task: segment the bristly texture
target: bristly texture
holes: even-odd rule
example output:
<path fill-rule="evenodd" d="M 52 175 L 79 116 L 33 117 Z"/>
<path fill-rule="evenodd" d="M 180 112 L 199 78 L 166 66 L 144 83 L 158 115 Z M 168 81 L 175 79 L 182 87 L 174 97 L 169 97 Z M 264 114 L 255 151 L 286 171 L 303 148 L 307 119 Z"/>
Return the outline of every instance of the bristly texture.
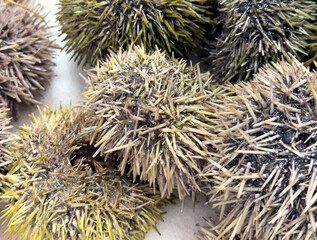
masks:
<path fill-rule="evenodd" d="M 138 175 L 141 180 L 148 180 L 152 186 L 158 184 L 163 196 L 170 196 L 174 188 L 177 188 L 180 200 L 192 191 L 200 190 L 195 176 L 201 171 L 201 162 L 208 158 L 208 143 L 204 142 L 209 135 L 210 127 L 208 123 L 208 109 L 204 104 L 210 96 L 207 86 L 209 82 L 208 74 L 201 75 L 198 68 L 188 67 L 185 61 L 168 58 L 158 50 L 148 56 L 143 48 L 134 47 L 125 52 L 120 51 L 117 55 L 112 53 L 108 60 L 88 72 L 89 77 L 87 81 L 88 91 L 82 95 L 87 97 L 85 107 L 93 111 L 95 118 L 95 132 L 92 138 L 96 143 L 97 152 L 106 157 L 116 151 L 120 160 L 120 169 L 122 173 L 126 172 L 133 175 L 134 181 Z"/>
<path fill-rule="evenodd" d="M 6 103 L 13 111 L 16 102 L 23 102 L 27 104 L 38 104 L 39 102 L 33 97 L 45 88 L 53 74 L 51 68 L 54 64 L 51 59 L 54 49 L 58 47 L 49 39 L 49 35 L 48 26 L 40 15 L 40 10 L 38 9 L 31 12 L 21 7 L 6 2 L 0 1 L 0 67 L 0 87 L 1 91 L 0 96 L 0 102 Z M 30 1 L 20 1 L 22 5 L 27 7 Z"/>
<path fill-rule="evenodd" d="M 125 48 L 130 44 L 135 43 L 138 45 L 143 44 L 147 50 L 154 50 L 156 45 L 160 48 L 169 52 L 175 52 L 181 55 L 189 48 L 200 46 L 202 42 L 208 43 L 205 35 L 207 27 L 213 23 L 210 18 L 209 5 L 214 4 L 213 0 L 136 0 L 90 1 L 82 0 L 76 1 L 60 0 L 60 10 L 58 14 L 58 18 L 62 26 L 61 32 L 66 34 L 64 41 L 66 41 L 65 47 L 68 52 L 72 52 L 77 62 L 89 63 L 94 66 L 98 59 L 104 59 L 110 48 L 115 52 L 121 47 Z"/>
<path fill-rule="evenodd" d="M 213 73 L 215 81 L 222 82 L 228 81 L 233 82 L 240 80 L 250 80 L 254 73 L 258 73 L 258 68 L 269 62 L 278 60 L 281 55 L 288 59 L 288 53 L 294 54 L 299 59 L 303 61 L 314 56 L 310 49 L 317 43 L 316 32 L 313 27 L 317 19 L 317 15 L 314 14 L 317 7 L 317 2 L 313 0 L 285 0 L 281 1 L 271 0 L 222 0 L 218 10 L 220 13 L 216 21 L 218 25 L 222 25 L 221 33 L 217 39 L 211 42 L 210 49 L 210 54 L 206 61 L 209 63 L 211 72 Z M 311 58 L 310 63 L 313 63 Z"/>
<path fill-rule="evenodd" d="M 293 57 L 292 65 L 283 61 L 271 65 L 267 65 L 256 74 L 252 82 L 242 82 L 235 85 L 227 85 L 223 87 L 227 92 L 218 95 L 214 102 L 214 128 L 217 134 L 218 157 L 204 169 L 204 175 L 210 178 L 210 200 L 214 207 L 220 207 L 220 224 L 209 222 L 210 226 L 202 230 L 199 239 L 225 240 L 234 239 L 246 240 L 281 239 L 289 240 L 294 239 L 317 239 L 317 221 L 316 207 L 317 199 L 317 170 L 316 166 L 317 150 L 317 74 L 310 72 Z"/>
<path fill-rule="evenodd" d="M 317 68 L 317 64 L 314 64 L 314 61 L 317 61 L 317 6 L 315 9 L 315 12 L 312 14 L 315 21 L 310 24 L 310 26 L 309 26 L 312 31 L 312 35 L 310 37 L 308 41 L 309 53 L 308 59 L 309 60 L 305 61 L 305 66 L 311 66 L 315 71 Z"/>
<path fill-rule="evenodd" d="M 102 163 L 92 158 L 90 151 L 85 151 L 86 134 L 81 131 L 86 121 L 83 111 L 63 106 L 58 109 L 51 108 L 40 111 L 40 118 L 32 117 L 32 124 L 20 127 L 20 134 L 21 138 L 11 150 L 16 162 L 5 178 L 7 185 L 4 189 L 3 198 L 11 200 L 6 207 L 3 217 L 7 218 L 8 232 L 13 232 L 22 239 L 29 240 L 54 239 L 92 240 L 103 239 L 127 239 L 136 240 L 143 239 L 146 232 L 155 225 L 157 221 L 162 219 L 160 207 L 166 201 L 153 193 L 153 189 L 146 185 L 133 184 L 119 174 L 116 170 L 104 168 Z"/>
<path fill-rule="evenodd" d="M 9 109 L 4 106 L 2 105 L 4 104 L 0 104 L 0 179 L 2 178 L 1 174 L 5 174 L 9 169 L 9 167 L 13 160 L 10 153 L 9 154 L 8 148 L 12 145 L 10 144 L 14 144 L 13 141 L 17 139 L 17 136 L 16 136 L 8 131 L 12 127 L 10 124 L 11 119 L 8 117 L 8 113 Z"/>

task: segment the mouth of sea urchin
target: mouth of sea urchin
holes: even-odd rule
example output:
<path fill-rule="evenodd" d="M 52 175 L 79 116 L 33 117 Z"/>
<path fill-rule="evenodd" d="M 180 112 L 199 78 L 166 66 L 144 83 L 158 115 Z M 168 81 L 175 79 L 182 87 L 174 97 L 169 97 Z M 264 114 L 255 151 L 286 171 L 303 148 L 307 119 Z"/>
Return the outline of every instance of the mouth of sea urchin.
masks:
<path fill-rule="evenodd" d="M 88 145 L 79 145 L 79 148 L 74 151 L 71 155 L 70 160 L 71 165 L 78 168 L 82 170 L 86 170 L 84 169 L 90 170 L 93 174 L 96 173 L 96 165 L 100 166 L 104 168 L 108 168 L 112 169 L 116 167 L 116 162 L 111 159 L 109 159 L 105 162 L 103 157 L 102 156 L 98 154 L 94 156 L 97 150 L 95 147 Z"/>

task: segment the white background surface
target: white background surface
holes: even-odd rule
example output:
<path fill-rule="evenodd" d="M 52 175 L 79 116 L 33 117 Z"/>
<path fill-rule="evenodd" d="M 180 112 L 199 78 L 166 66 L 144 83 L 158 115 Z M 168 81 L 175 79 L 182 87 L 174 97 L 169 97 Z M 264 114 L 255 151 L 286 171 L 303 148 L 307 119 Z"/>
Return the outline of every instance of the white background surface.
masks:
<path fill-rule="evenodd" d="M 146 236 L 145 240 L 189 240 L 196 239 L 194 234 L 198 229 L 197 224 L 205 224 L 203 218 L 207 218 L 212 215 L 213 211 L 210 206 L 204 205 L 205 199 L 203 196 L 199 196 L 196 203 L 195 212 L 192 206 L 192 202 L 190 198 L 186 198 L 184 204 L 184 213 L 181 212 L 181 202 L 176 200 L 176 205 L 168 205 L 163 210 L 167 212 L 164 216 L 164 222 L 160 222 L 157 226 L 158 230 L 162 233 L 160 237 L 155 230 L 151 230 Z M 83 73 L 84 72 L 81 67 L 77 67 L 76 63 L 70 60 L 71 55 L 66 55 L 64 51 L 57 50 L 55 60 L 56 66 L 54 70 L 56 75 L 52 80 L 51 85 L 42 93 L 43 97 L 39 100 L 45 104 L 57 104 L 61 102 L 69 104 L 71 100 L 73 104 L 80 100 L 79 94 L 85 91 L 85 84 L 83 79 L 79 76 L 79 72 Z M 58 0 L 52 0 L 50 1 L 45 1 L 45 4 L 43 12 L 48 14 L 46 19 L 50 24 L 55 26 L 52 30 L 56 37 L 56 42 L 61 46 L 63 46 L 62 37 L 57 37 L 58 33 L 58 24 L 55 19 L 55 14 L 59 8 L 54 4 L 58 3 Z M 29 121 L 28 115 L 34 112 L 36 115 L 37 111 L 35 107 L 23 107 L 20 118 L 12 124 L 16 127 L 24 123 L 28 123 Z M 4 234 L 5 229 L 5 225 L 0 227 L 0 240 L 5 240 L 9 239 L 7 234 Z M 40 0 L 36 2 L 41 2 Z"/>

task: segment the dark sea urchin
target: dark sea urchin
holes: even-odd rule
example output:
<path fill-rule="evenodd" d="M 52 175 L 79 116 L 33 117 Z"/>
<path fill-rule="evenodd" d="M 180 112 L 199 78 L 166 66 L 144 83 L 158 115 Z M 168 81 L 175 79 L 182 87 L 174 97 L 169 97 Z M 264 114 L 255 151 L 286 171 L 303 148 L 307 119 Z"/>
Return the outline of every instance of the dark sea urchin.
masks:
<path fill-rule="evenodd" d="M 157 221 L 162 219 L 160 207 L 166 201 L 153 193 L 153 189 L 146 185 L 132 184 L 115 170 L 104 166 L 102 162 L 92 158 L 91 152 L 85 144 L 89 140 L 85 138 L 86 133 L 82 131 L 87 115 L 80 110 L 63 106 L 58 109 L 51 108 L 40 111 L 40 118 L 32 117 L 32 124 L 20 126 L 20 134 L 21 140 L 17 141 L 10 151 L 15 158 L 16 162 L 5 178 L 7 186 L 2 188 L 4 192 L 2 197 L 9 200 L 3 216 L 10 219 L 7 224 L 9 232 L 13 232 L 25 240 L 54 239 L 107 239 L 111 240 L 118 239 L 142 240 L 150 227 L 154 227 Z"/>
<path fill-rule="evenodd" d="M 26 10 L 20 7 L 0 0 L 0 92 L 0 102 L 7 104 L 13 110 L 16 102 L 23 102 L 27 104 L 35 104 L 39 103 L 34 98 L 35 95 L 47 85 L 53 74 L 51 68 L 54 64 L 51 60 L 54 49 L 58 47 L 48 37 L 48 26 L 40 16 L 40 10 L 34 10 L 34 13 Z M 20 1 L 22 5 L 28 6 L 31 1 Z"/>
<path fill-rule="evenodd" d="M 317 3 L 315 0 L 285 0 L 281 1 L 271 0 L 223 0 L 219 5 L 219 15 L 216 21 L 218 25 L 222 25 L 221 33 L 216 40 L 211 42 L 210 49 L 210 53 L 207 61 L 210 65 L 210 70 L 213 74 L 216 81 L 221 82 L 228 81 L 235 82 L 239 80 L 250 80 L 254 72 L 258 72 L 258 68 L 271 61 L 277 61 L 281 54 L 288 59 L 288 53 L 294 54 L 299 59 L 305 61 L 311 57 L 310 63 L 312 63 L 312 57 L 316 54 L 312 52 L 314 45 L 316 50 L 317 39 L 316 34 L 316 23 L 317 17 L 316 13 Z"/>
<path fill-rule="evenodd" d="M 217 164 L 211 163 L 205 167 L 203 176 L 210 178 L 209 193 L 214 206 L 220 207 L 220 223 L 209 222 L 210 226 L 202 229 L 198 239 L 220 239 L 259 240 L 268 239 L 272 240 L 283 239 L 287 240 L 296 239 L 317 239 L 317 217 L 316 213 L 317 195 L 317 108 L 317 74 L 311 72 L 294 58 L 291 64 L 283 61 L 262 67 L 251 82 L 241 82 L 235 85 L 227 84 L 222 88 L 227 91 L 221 93 L 213 100 L 214 128 L 217 134 L 218 158 L 213 159 Z"/>
<path fill-rule="evenodd" d="M 169 52 L 175 52 L 182 55 L 186 49 L 198 46 L 203 42 L 207 42 L 205 35 L 206 27 L 212 23 L 209 10 L 210 5 L 214 4 L 214 0 L 140 0 L 86 1 L 81 0 L 77 1 L 60 0 L 60 9 L 58 18 L 62 26 L 61 31 L 66 34 L 65 40 L 67 53 L 73 51 L 73 55 L 78 63 L 83 61 L 94 65 L 98 59 L 103 59 L 110 49 L 116 51 L 121 47 L 126 48 L 130 43 L 143 44 L 148 51 L 155 49 L 155 45 Z"/>
<path fill-rule="evenodd" d="M 134 47 L 124 52 L 120 51 L 116 54 L 112 53 L 107 60 L 88 72 L 88 91 L 83 94 L 87 99 L 85 107 L 93 111 L 95 117 L 94 130 L 88 130 L 96 132 L 92 138 L 96 143 L 97 152 L 106 157 L 115 152 L 119 155 L 120 162 L 118 166 L 122 173 L 126 172 L 133 175 L 134 180 L 139 176 L 141 180 L 148 180 L 152 186 L 158 184 L 163 196 L 169 196 L 176 187 L 180 199 L 191 192 L 199 189 L 198 182 L 196 176 L 201 171 L 201 161 L 208 157 L 208 143 L 204 142 L 209 134 L 210 127 L 208 123 L 208 109 L 204 104 L 210 96 L 208 90 L 209 79 L 208 74 L 200 74 L 199 69 L 194 67 L 187 67 L 186 61 L 169 58 L 158 50 L 150 54 L 146 54 L 143 47 Z"/>

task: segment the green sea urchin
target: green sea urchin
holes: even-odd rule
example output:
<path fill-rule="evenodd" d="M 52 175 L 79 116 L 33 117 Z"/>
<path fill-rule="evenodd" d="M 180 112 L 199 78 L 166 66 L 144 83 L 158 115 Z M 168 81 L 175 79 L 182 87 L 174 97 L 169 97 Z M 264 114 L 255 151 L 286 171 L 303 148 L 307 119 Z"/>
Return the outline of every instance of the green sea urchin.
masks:
<path fill-rule="evenodd" d="M 60 0 L 60 9 L 58 18 L 62 26 L 61 31 L 66 34 L 65 39 L 66 43 L 65 47 L 68 53 L 72 51 L 76 61 L 88 63 L 94 65 L 98 59 L 103 59 L 108 52 L 109 48 L 116 52 L 121 47 L 127 47 L 130 43 L 143 44 L 149 50 L 155 49 L 155 45 L 169 52 L 173 51 L 179 54 L 183 54 L 187 47 L 194 47 L 198 46 L 203 42 L 207 42 L 205 35 L 206 30 L 205 27 L 212 23 L 210 18 L 209 5 L 213 4 L 213 0 L 138 0 L 132 1 L 128 0 L 100 1 L 76 1 Z"/>
<path fill-rule="evenodd" d="M 162 219 L 159 207 L 166 201 L 153 193 L 153 189 L 146 185 L 132 184 L 115 170 L 104 167 L 102 161 L 92 158 L 90 151 L 85 150 L 87 140 L 82 130 L 86 120 L 82 110 L 63 106 L 58 109 L 51 108 L 40 111 L 40 117 L 32 117 L 32 124 L 20 126 L 20 134 L 21 140 L 16 142 L 15 146 L 10 150 L 15 158 L 15 164 L 5 177 L 7 187 L 3 187 L 3 198 L 9 199 L 3 217 L 8 217 L 8 230 L 26 240 L 53 239 L 110 239 L 125 239 L 138 240 L 143 239 L 145 234 L 157 221 Z"/>
<path fill-rule="evenodd" d="M 40 10 L 35 10 L 34 14 L 18 6 L 6 2 L 0 1 L 0 79 L 0 102 L 7 104 L 13 111 L 16 102 L 23 102 L 27 104 L 36 104 L 39 102 L 34 99 L 34 95 L 45 88 L 44 87 L 49 81 L 53 74 L 50 68 L 55 64 L 51 61 L 53 50 L 58 47 L 48 38 L 48 26 L 40 16 Z M 22 4 L 28 6 L 26 1 L 22 1 Z"/>
<path fill-rule="evenodd" d="M 134 180 L 139 175 L 141 180 L 147 180 L 153 185 L 158 184 L 163 196 L 169 196 L 176 186 L 180 199 L 199 188 L 196 176 L 201 170 L 201 161 L 208 157 L 208 143 L 204 142 L 209 134 L 210 127 L 208 123 L 208 108 L 204 105 L 206 100 L 212 95 L 208 90 L 209 78 L 207 74 L 200 74 L 199 68 L 187 67 L 186 61 L 169 58 L 158 50 L 151 54 L 146 54 L 143 47 L 134 47 L 124 52 L 120 51 L 116 54 L 112 53 L 107 60 L 88 72 L 88 91 L 83 94 L 87 99 L 85 107 L 93 111 L 95 124 L 94 133 L 92 140 L 96 142 L 97 152 L 106 157 L 115 151 L 120 157 L 120 169 L 122 173 L 126 172 L 133 175 Z"/>
<path fill-rule="evenodd" d="M 250 80 L 254 72 L 258 72 L 258 68 L 271 61 L 276 61 L 282 55 L 288 59 L 288 53 L 294 54 L 299 59 L 304 60 L 311 57 L 310 46 L 317 43 L 316 38 L 311 38 L 315 33 L 312 28 L 317 19 L 315 12 L 317 5 L 317 1 L 307 0 L 299 0 L 295 1 L 291 0 L 280 1 L 272 0 L 225 0 L 221 2 L 218 10 L 220 14 L 216 22 L 222 25 L 222 30 L 220 35 L 216 40 L 211 43 L 208 61 L 210 65 L 210 70 L 213 74 L 216 81 L 221 82 L 229 81 L 234 82 L 238 80 Z M 310 42 L 313 39 L 314 43 Z"/>
<path fill-rule="evenodd" d="M 217 133 L 218 158 L 205 167 L 203 175 L 211 177 L 210 193 L 211 197 L 210 201 L 220 208 L 220 224 L 209 223 L 211 227 L 203 229 L 200 239 L 238 239 L 242 240 L 269 239 L 315 239 L 317 230 L 316 220 L 317 184 L 317 170 L 316 166 L 317 152 L 317 75 L 311 72 L 294 58 L 292 64 L 282 61 L 265 67 L 259 70 L 251 83 L 243 82 L 233 85 L 228 84 L 223 88 L 228 92 L 218 96 L 218 107 L 214 109 L 214 128 Z"/>

